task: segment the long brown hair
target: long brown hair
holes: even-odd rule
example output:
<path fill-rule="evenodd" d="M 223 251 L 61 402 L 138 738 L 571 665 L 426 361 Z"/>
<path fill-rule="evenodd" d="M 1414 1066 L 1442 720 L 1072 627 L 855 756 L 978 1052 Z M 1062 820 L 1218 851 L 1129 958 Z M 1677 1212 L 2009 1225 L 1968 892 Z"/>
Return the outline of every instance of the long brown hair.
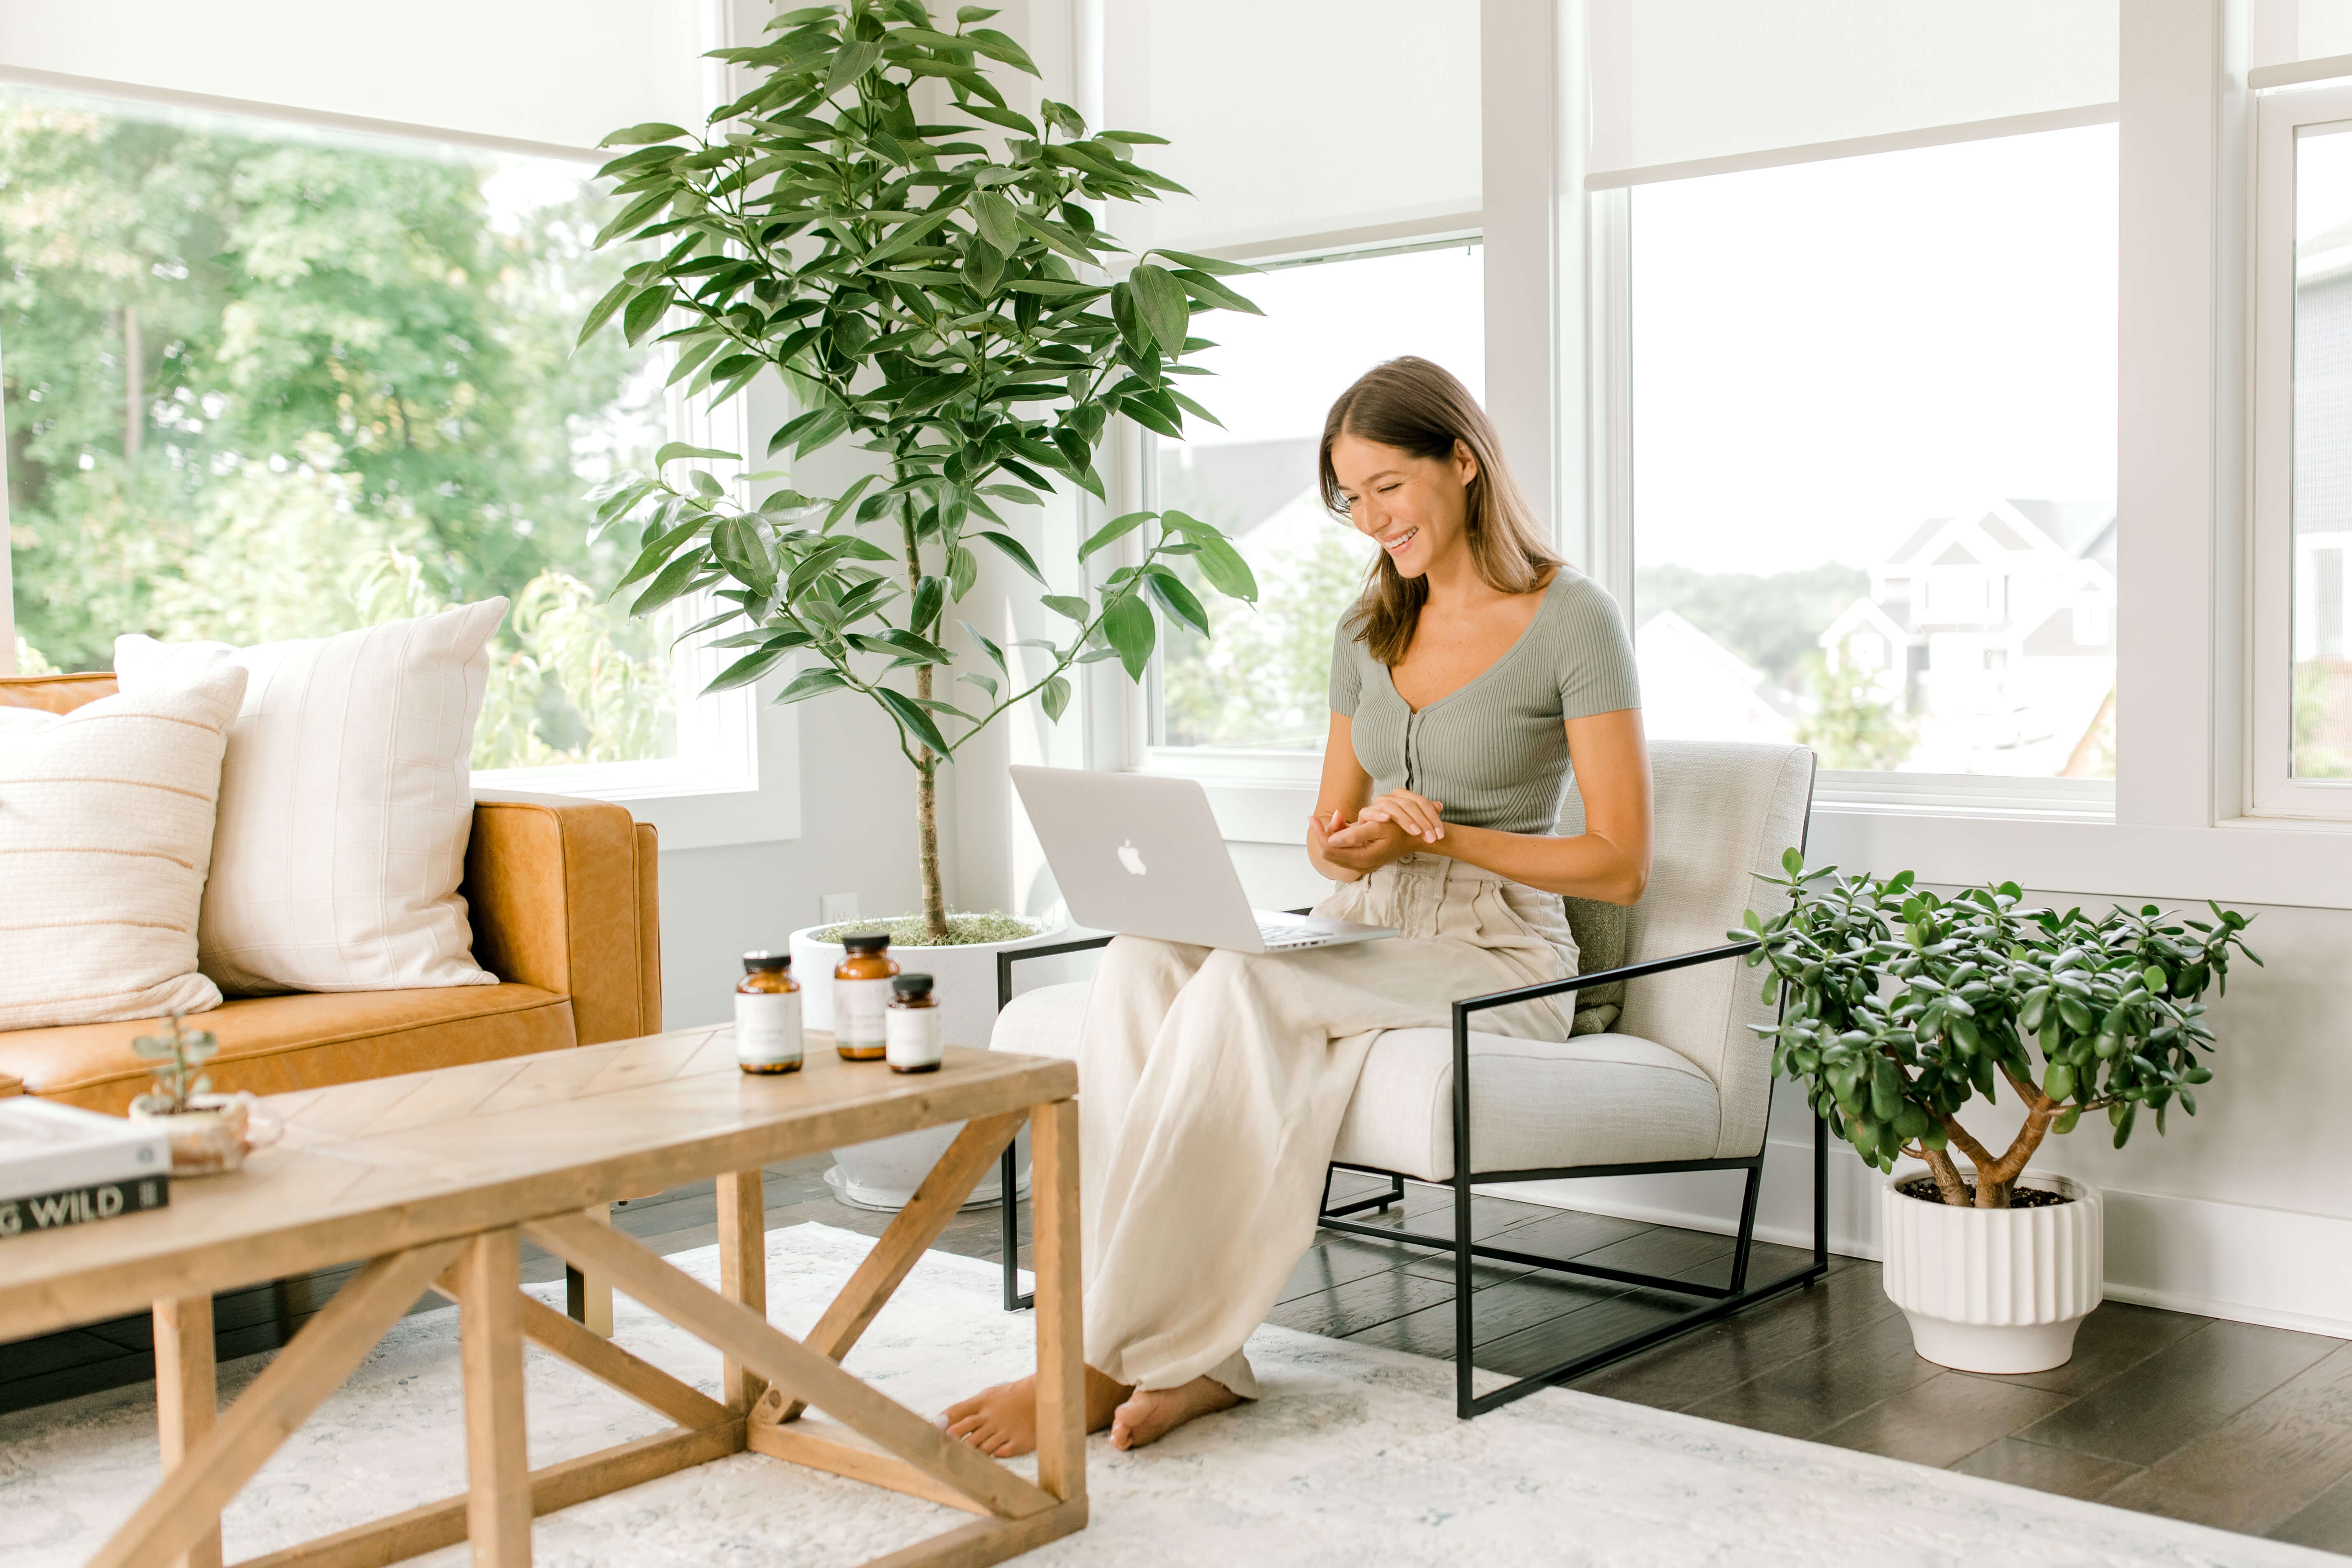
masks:
<path fill-rule="evenodd" d="M 1465 489 L 1466 531 L 1473 561 L 1482 580 L 1498 592 L 1521 595 L 1539 588 L 1564 563 L 1545 544 L 1528 501 L 1504 463 L 1499 438 L 1486 414 L 1459 381 L 1443 367 L 1416 355 L 1381 363 L 1365 374 L 1334 402 L 1325 422 L 1318 455 L 1321 494 L 1328 510 L 1344 516 L 1347 510 L 1332 463 L 1332 446 L 1342 433 L 1426 458 L 1453 458 L 1456 441 L 1468 447 L 1477 472 Z M 1403 578 L 1382 550 L 1368 573 L 1364 592 L 1348 617 L 1372 657 L 1391 667 L 1406 656 L 1427 594 L 1426 577 Z"/>

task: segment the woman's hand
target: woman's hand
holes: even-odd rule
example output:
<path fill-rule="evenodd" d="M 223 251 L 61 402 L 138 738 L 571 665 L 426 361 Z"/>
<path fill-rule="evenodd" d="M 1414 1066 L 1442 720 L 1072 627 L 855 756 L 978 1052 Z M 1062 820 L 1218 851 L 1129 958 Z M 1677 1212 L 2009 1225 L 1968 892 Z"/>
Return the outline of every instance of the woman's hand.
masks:
<path fill-rule="evenodd" d="M 1358 825 L 1369 822 L 1389 822 L 1426 844 L 1434 844 L 1444 837 L 1445 830 L 1442 816 L 1443 804 L 1399 788 L 1378 797 L 1358 816 Z"/>
<path fill-rule="evenodd" d="M 1415 850 L 1423 842 L 1387 819 L 1349 822 L 1336 810 L 1329 818 L 1309 817 L 1309 847 L 1325 864 L 1360 878 Z"/>

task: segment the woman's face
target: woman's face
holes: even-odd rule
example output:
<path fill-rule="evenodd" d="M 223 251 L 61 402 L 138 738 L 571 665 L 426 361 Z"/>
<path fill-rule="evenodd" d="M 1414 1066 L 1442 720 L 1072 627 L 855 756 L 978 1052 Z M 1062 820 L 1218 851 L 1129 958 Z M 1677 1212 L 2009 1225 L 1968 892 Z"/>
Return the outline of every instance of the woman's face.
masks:
<path fill-rule="evenodd" d="M 1477 477 L 1476 462 L 1465 444 L 1457 440 L 1451 458 L 1423 458 L 1343 432 L 1331 447 L 1332 467 L 1351 525 L 1384 549 L 1400 577 L 1419 578 L 1450 552 L 1465 546 L 1468 485 Z"/>

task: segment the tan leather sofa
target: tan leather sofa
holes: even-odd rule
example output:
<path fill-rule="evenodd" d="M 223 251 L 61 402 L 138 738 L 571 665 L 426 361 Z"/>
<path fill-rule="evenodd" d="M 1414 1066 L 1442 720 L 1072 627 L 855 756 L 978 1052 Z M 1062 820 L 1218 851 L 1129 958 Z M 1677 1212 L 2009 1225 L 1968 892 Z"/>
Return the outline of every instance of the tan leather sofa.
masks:
<path fill-rule="evenodd" d="M 467 901 L 476 958 L 500 984 L 237 998 L 188 1021 L 215 1034 L 221 1048 L 207 1068 L 215 1089 L 269 1094 L 657 1033 L 661 1013 L 656 831 L 616 805 L 562 797 L 514 795 L 477 801 L 462 890 Z M 149 1020 L 0 1032 L 0 1095 L 31 1094 L 118 1114 L 147 1086 L 148 1073 L 129 1042 L 159 1027 Z M 115 692 L 111 674 L 0 679 L 0 704 L 63 712 Z"/>

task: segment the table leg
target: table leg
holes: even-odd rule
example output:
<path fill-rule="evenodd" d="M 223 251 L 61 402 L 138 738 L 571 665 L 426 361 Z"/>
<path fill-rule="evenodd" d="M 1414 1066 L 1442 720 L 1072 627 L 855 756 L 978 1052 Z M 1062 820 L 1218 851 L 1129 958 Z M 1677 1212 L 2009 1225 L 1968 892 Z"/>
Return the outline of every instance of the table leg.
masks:
<path fill-rule="evenodd" d="M 1085 1498 L 1086 1409 L 1079 1216 L 1078 1121 L 1076 1100 L 1065 1100 L 1032 1108 L 1032 1135 L 1038 1425 L 1037 1474 L 1040 1487 L 1066 1502 Z"/>
<path fill-rule="evenodd" d="M 461 1342 L 468 1476 L 467 1532 L 476 1568 L 524 1568 L 530 1562 L 532 1506 L 525 1427 L 519 1230 L 509 1227 L 479 1234 L 459 1261 Z"/>
<path fill-rule="evenodd" d="M 763 1171 L 757 1169 L 721 1174 L 716 1181 L 721 1294 L 751 1309 L 764 1320 L 766 1312 Z M 748 1413 L 759 1404 L 768 1383 L 730 1353 L 725 1358 L 720 1397 L 733 1411 Z"/>
<path fill-rule="evenodd" d="M 614 1337 L 613 1293 L 610 1281 L 566 1266 L 566 1314 L 599 1336 L 607 1339 Z M 591 1205 L 584 1212 L 593 1219 L 610 1225 L 610 1204 Z"/>
<path fill-rule="evenodd" d="M 166 1473 L 178 1468 L 213 1426 L 217 1410 L 212 1298 L 206 1294 L 153 1303 L 153 1342 L 162 1462 Z M 224 1550 L 216 1517 L 206 1533 L 177 1562 L 178 1568 L 221 1568 Z"/>

